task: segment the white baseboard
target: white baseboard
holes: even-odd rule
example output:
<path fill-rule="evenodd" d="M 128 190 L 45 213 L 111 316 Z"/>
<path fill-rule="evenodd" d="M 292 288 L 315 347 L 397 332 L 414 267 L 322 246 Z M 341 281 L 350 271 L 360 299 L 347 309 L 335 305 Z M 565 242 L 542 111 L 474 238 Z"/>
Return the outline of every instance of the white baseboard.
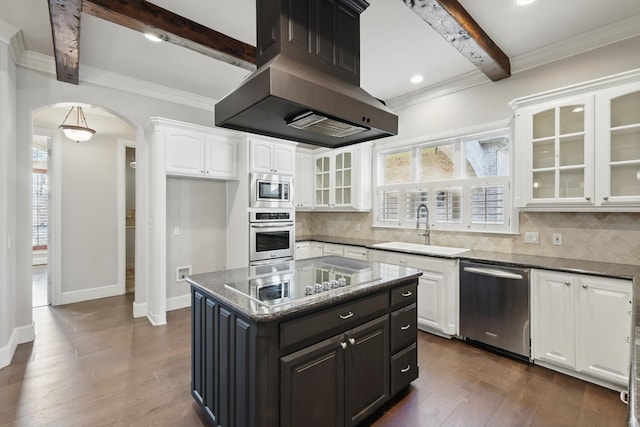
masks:
<path fill-rule="evenodd" d="M 55 305 L 62 305 L 97 299 L 115 296 L 124 294 L 124 290 L 122 286 L 118 284 L 110 285 L 75 291 L 62 292 L 60 296 L 60 301 Z"/>
<path fill-rule="evenodd" d="M 147 317 L 149 321 L 152 325 L 157 326 L 166 324 L 166 315 L 163 320 L 162 315 L 154 315 L 148 312 L 148 303 L 139 303 L 133 302 L 133 318 Z M 166 311 L 172 311 L 192 306 L 191 305 L 191 293 L 166 299 Z"/>
<path fill-rule="evenodd" d="M 147 303 L 138 303 L 134 301 L 133 304 L 133 316 L 134 318 L 138 318 L 145 317 L 147 314 Z"/>
<path fill-rule="evenodd" d="M 166 310 L 169 311 L 185 308 L 191 306 L 191 295 L 189 292 L 188 294 L 167 298 L 166 303 Z"/>
<path fill-rule="evenodd" d="M 4 346 L 0 347 L 0 368 L 4 368 L 10 364 L 18 344 L 29 342 L 35 340 L 35 325 L 33 322 L 32 324 L 18 327 L 13 330 L 8 343 Z"/>

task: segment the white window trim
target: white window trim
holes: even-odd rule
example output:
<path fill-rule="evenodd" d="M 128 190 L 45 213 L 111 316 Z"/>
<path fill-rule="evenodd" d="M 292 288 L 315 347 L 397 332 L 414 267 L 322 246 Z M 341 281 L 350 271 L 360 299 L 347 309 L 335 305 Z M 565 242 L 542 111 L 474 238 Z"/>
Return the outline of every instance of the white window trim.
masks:
<path fill-rule="evenodd" d="M 409 221 L 402 216 L 405 211 L 405 199 L 402 194 L 407 190 L 416 190 L 427 191 L 429 195 L 428 207 L 430 228 L 436 230 L 462 232 L 506 234 L 517 234 L 519 229 L 518 212 L 515 206 L 512 188 L 514 179 L 514 140 L 513 129 L 510 122 L 502 121 L 483 126 L 478 126 L 435 136 L 388 143 L 379 143 L 374 146 L 373 176 L 376 189 L 372 194 L 373 204 L 372 227 L 377 228 L 416 229 L 415 220 Z M 440 145 L 449 142 L 460 142 L 473 138 L 480 138 L 499 133 L 509 135 L 510 144 L 509 149 L 509 175 L 500 177 L 485 177 L 466 179 L 461 178 L 448 180 L 418 183 L 387 185 L 381 185 L 383 169 L 383 155 L 401 151 L 414 150 L 417 146 L 424 147 Z M 471 187 L 479 185 L 497 185 L 504 185 L 505 193 L 505 224 L 472 224 L 471 197 Z M 437 203 L 436 196 L 437 190 L 448 187 L 462 187 L 463 200 L 462 219 L 461 223 L 440 223 L 436 222 Z M 386 189 L 396 189 L 400 191 L 399 204 L 399 220 L 395 222 L 383 222 L 378 220 L 379 203 L 378 198 L 379 190 Z M 415 163 L 411 162 L 413 176 L 417 175 Z"/>

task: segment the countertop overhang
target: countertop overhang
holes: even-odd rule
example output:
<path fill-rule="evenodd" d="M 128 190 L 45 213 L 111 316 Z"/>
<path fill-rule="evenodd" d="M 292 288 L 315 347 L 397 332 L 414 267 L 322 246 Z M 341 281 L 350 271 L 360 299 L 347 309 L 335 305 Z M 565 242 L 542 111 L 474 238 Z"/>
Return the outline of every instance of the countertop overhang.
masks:
<path fill-rule="evenodd" d="M 387 289 L 408 279 L 419 277 L 423 273 L 418 269 L 377 262 L 371 262 L 331 256 L 294 261 L 258 267 L 248 267 L 191 275 L 186 279 L 194 287 L 214 296 L 254 322 L 269 322 L 294 316 L 313 311 L 354 298 L 370 294 Z M 361 270 L 370 269 L 370 280 L 318 293 L 271 306 L 259 302 L 233 289 L 231 284 L 242 282 L 285 272 L 292 276 L 292 280 L 306 280 L 295 275 L 307 268 L 326 268 Z"/>

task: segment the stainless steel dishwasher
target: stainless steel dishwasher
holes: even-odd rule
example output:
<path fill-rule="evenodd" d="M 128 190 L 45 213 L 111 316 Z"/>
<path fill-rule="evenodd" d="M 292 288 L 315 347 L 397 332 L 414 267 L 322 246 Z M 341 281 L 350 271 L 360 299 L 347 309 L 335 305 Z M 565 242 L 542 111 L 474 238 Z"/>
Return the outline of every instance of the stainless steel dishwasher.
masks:
<path fill-rule="evenodd" d="M 460 335 L 470 341 L 487 345 L 494 349 L 519 358 L 530 360 L 530 338 L 529 269 L 505 267 L 466 261 L 460 261 Z"/>

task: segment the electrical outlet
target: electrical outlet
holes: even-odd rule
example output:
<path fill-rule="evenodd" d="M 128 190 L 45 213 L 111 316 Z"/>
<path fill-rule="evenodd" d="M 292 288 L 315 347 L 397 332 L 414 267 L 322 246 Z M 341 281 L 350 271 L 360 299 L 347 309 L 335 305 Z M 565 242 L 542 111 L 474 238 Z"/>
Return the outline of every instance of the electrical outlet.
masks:
<path fill-rule="evenodd" d="M 180 236 L 181 234 L 181 228 L 179 226 L 175 226 L 174 229 L 174 236 Z"/>
<path fill-rule="evenodd" d="M 191 273 L 191 266 L 185 266 L 181 267 L 177 267 L 176 270 L 176 282 L 180 282 L 185 281 L 186 277 L 187 277 L 192 274 Z"/>
<path fill-rule="evenodd" d="M 553 236 L 553 244 L 556 245 L 561 245 L 563 244 L 562 235 L 561 233 L 554 233 Z"/>
<path fill-rule="evenodd" d="M 539 233 L 537 232 L 525 232 L 525 243 L 536 244 L 540 243 L 539 242 Z"/>
<path fill-rule="evenodd" d="M 355 231 L 358 232 L 360 231 L 360 224 L 358 223 L 356 223 L 355 227 Z"/>

